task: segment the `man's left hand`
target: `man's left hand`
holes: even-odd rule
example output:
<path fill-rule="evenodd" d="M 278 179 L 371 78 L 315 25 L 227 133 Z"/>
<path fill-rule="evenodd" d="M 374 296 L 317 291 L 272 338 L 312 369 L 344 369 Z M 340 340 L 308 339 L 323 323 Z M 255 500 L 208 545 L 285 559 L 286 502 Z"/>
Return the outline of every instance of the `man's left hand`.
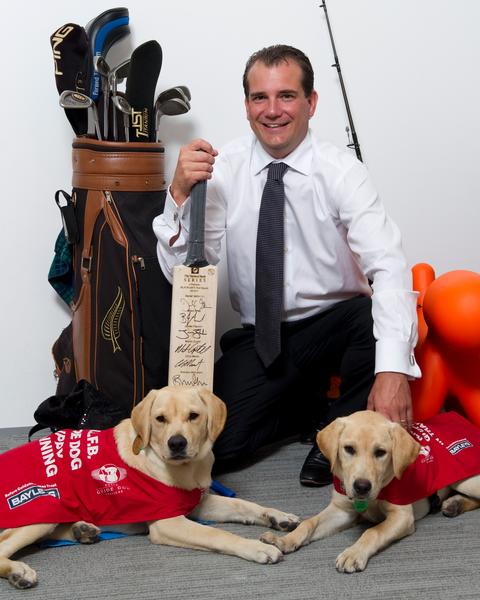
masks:
<path fill-rule="evenodd" d="M 368 398 L 367 409 L 379 412 L 392 421 L 399 423 L 406 429 L 410 429 L 412 421 L 412 405 L 410 389 L 407 377 L 405 374 L 393 372 L 382 372 L 377 374 Z"/>

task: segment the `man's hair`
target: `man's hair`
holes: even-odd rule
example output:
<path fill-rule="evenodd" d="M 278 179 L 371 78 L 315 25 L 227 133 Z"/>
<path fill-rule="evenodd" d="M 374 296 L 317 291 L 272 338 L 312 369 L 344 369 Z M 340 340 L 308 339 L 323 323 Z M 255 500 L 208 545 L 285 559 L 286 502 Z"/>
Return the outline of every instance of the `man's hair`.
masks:
<path fill-rule="evenodd" d="M 270 67 L 275 66 L 283 62 L 295 61 L 300 67 L 302 71 L 302 79 L 301 83 L 305 94 L 308 98 L 311 94 L 314 86 L 314 75 L 312 66 L 308 57 L 300 50 L 288 45 L 274 45 L 264 48 L 254 53 L 247 61 L 243 77 L 243 86 L 246 99 L 249 94 L 248 74 L 253 65 L 257 62 L 262 62 L 265 66 Z"/>

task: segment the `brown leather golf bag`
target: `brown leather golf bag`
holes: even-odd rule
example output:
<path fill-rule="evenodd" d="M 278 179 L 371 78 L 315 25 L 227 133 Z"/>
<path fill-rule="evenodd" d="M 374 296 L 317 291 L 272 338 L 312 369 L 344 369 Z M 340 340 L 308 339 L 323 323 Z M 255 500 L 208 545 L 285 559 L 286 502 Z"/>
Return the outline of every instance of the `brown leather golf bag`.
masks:
<path fill-rule="evenodd" d="M 162 212 L 165 200 L 164 149 L 162 144 L 109 142 L 83 137 L 73 141 L 73 186 L 69 218 L 63 221 L 72 250 L 73 284 L 72 321 L 54 344 L 53 351 L 58 379 L 57 394 L 68 394 L 79 380 L 85 379 L 122 409 L 125 417 L 150 389 L 160 387 L 167 383 L 171 287 L 161 272 L 156 255 L 156 238 L 151 227 L 154 217 Z"/>

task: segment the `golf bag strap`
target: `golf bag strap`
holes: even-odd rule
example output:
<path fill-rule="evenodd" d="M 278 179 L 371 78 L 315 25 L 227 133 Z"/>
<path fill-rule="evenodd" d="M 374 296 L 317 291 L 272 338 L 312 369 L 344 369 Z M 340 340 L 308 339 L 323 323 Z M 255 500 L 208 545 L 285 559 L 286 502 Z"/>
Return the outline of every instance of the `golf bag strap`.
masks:
<path fill-rule="evenodd" d="M 102 211 L 106 202 L 104 194 L 98 191 L 88 191 L 84 220 L 84 234 L 80 268 L 82 284 L 79 296 L 73 308 L 72 329 L 73 346 L 75 361 L 75 369 L 77 378 L 91 382 L 90 356 L 91 352 L 91 327 L 92 311 L 90 275 L 93 252 L 92 241 L 95 224 L 99 215 Z"/>
<path fill-rule="evenodd" d="M 94 190 L 127 191 L 160 191 L 166 189 L 166 184 L 164 172 L 164 150 L 162 144 L 150 143 L 136 143 L 106 142 L 85 138 L 75 138 L 73 145 L 72 161 L 73 165 L 73 174 L 72 183 L 73 187 Z"/>
<path fill-rule="evenodd" d="M 99 214 L 103 209 L 105 201 L 105 197 L 103 193 L 96 191 L 88 192 L 88 194 L 84 218 L 84 234 L 81 265 L 81 278 L 84 283 L 90 279 L 91 264 L 92 256 L 92 241 L 94 228 Z"/>

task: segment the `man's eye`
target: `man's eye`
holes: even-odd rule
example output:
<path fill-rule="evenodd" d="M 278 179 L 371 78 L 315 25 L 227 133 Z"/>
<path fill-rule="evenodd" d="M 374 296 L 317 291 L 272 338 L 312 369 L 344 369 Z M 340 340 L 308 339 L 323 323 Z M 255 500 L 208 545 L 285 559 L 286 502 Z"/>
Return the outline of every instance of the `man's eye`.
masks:
<path fill-rule="evenodd" d="M 349 445 L 343 446 L 346 453 L 351 455 L 355 455 L 356 452 L 354 447 Z"/>

